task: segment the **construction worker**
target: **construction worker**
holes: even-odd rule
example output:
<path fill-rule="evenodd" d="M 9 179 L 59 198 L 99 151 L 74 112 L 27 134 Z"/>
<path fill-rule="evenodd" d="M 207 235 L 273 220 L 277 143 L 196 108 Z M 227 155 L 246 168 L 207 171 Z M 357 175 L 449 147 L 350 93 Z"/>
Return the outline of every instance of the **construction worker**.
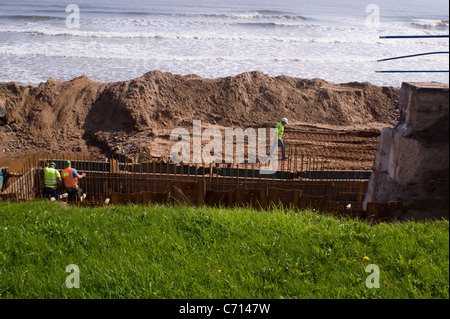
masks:
<path fill-rule="evenodd" d="M 68 201 L 82 201 L 82 195 L 83 191 L 78 185 L 79 179 L 86 177 L 86 173 L 80 174 L 77 171 L 77 170 L 71 167 L 71 161 L 67 159 L 64 163 L 65 168 L 63 171 L 63 177 L 64 183 L 68 193 Z"/>
<path fill-rule="evenodd" d="M 56 168 L 56 163 L 52 162 L 48 164 L 48 166 L 44 168 L 44 185 L 43 196 L 50 200 L 51 198 L 57 199 L 59 195 L 59 193 L 58 184 L 61 183 L 61 176 L 59 172 Z"/>
<path fill-rule="evenodd" d="M 8 169 L 6 168 L 0 168 L 0 193 L 5 189 L 7 188 L 8 184 Z"/>
<path fill-rule="evenodd" d="M 283 118 L 276 126 L 277 133 L 277 139 L 278 147 L 282 148 L 281 149 L 282 155 L 282 160 L 288 159 L 290 157 L 286 156 L 285 150 L 285 146 L 282 139 L 284 133 L 284 129 L 287 124 L 288 124 L 288 120 L 287 118 Z M 276 144 L 274 144 L 269 154 L 270 157 L 270 153 L 273 152 L 275 145 Z"/>

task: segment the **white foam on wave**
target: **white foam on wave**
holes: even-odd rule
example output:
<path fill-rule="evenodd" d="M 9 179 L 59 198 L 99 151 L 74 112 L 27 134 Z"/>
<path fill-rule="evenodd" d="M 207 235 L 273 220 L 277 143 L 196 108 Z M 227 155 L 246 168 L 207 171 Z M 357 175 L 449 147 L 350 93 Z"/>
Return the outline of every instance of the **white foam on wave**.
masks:
<path fill-rule="evenodd" d="M 431 31 L 447 31 L 448 33 L 449 27 L 449 20 L 429 19 L 413 19 L 409 24 L 414 27 L 419 29 Z"/>
<path fill-rule="evenodd" d="M 59 37 L 66 37 L 100 39 L 144 39 L 169 40 L 176 41 L 180 40 L 201 41 L 254 41 L 265 42 L 270 41 L 296 43 L 331 43 L 370 44 L 377 40 L 377 35 L 366 34 L 363 36 L 357 36 L 350 34 L 356 30 L 351 28 L 345 29 L 328 28 L 327 31 L 335 33 L 328 36 L 313 36 L 321 31 L 314 30 L 314 34 L 303 33 L 299 32 L 297 34 L 287 33 L 269 33 L 265 34 L 259 33 L 254 34 L 239 32 L 227 32 L 201 30 L 174 32 L 164 30 L 155 32 L 152 28 L 147 31 L 94 31 L 74 29 L 58 28 L 30 28 L 0 27 L 0 32 L 22 34 L 34 36 Z"/>
<path fill-rule="evenodd" d="M 224 54 L 220 55 L 215 54 L 213 55 L 207 53 L 203 54 L 186 55 L 161 53 L 155 52 L 146 52 L 145 50 L 133 51 L 128 50 L 122 47 L 117 47 L 112 50 L 109 48 L 97 49 L 93 46 L 91 50 L 67 50 L 67 48 L 50 48 L 46 47 L 36 48 L 32 48 L 28 45 L 20 47 L 17 46 L 8 48 L 0 47 L 0 55 L 12 57 L 49 57 L 68 58 L 75 59 L 79 58 L 86 59 L 117 60 L 150 61 L 181 62 L 189 63 L 194 62 L 211 63 L 209 62 L 246 63 L 258 63 L 262 64 L 271 63 L 326 63 L 330 61 L 334 63 L 341 63 L 355 62 L 362 63 L 374 62 L 374 59 L 366 56 L 354 56 L 343 54 L 330 53 L 313 56 L 292 56 L 283 52 L 278 55 L 269 56 L 265 56 L 258 52 L 251 54 L 242 54 L 228 55 Z"/>
<path fill-rule="evenodd" d="M 320 77 L 333 82 L 352 81 L 366 81 L 380 83 L 389 78 L 396 80 L 402 75 L 377 75 L 374 70 L 401 68 L 442 69 L 449 66 L 441 56 L 429 56 L 401 61 L 377 64 L 377 59 L 429 51 L 448 50 L 448 39 L 437 39 L 430 41 L 421 39 L 381 40 L 379 35 L 408 34 L 438 34 L 448 30 L 448 21 L 437 19 L 400 19 L 382 20 L 378 27 L 365 26 L 365 17 L 350 15 L 343 20 L 341 16 L 305 16 L 288 11 L 259 9 L 228 12 L 211 10 L 204 13 L 192 12 L 165 12 L 104 10 L 95 7 L 91 9 L 83 9 L 80 29 L 70 29 L 66 27 L 63 19 L 53 19 L 26 17 L 0 22 L 0 79 L 34 81 L 45 75 L 66 80 L 85 74 L 95 80 L 104 81 L 126 80 L 154 69 L 180 74 L 194 73 L 207 78 L 213 78 L 257 70 L 272 76 L 283 74 L 298 77 Z M 423 79 L 437 78 L 442 80 L 441 76 L 423 75 Z M 420 75 L 403 75 L 409 79 Z"/>

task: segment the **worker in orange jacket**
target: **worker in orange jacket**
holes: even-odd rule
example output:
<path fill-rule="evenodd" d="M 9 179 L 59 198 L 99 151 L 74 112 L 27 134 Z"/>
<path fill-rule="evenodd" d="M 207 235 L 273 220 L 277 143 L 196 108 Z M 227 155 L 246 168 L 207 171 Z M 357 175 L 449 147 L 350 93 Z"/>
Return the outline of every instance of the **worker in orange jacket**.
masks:
<path fill-rule="evenodd" d="M 68 201 L 81 201 L 82 199 L 83 190 L 79 187 L 78 183 L 79 179 L 86 177 L 86 173 L 80 174 L 77 171 L 77 170 L 71 167 L 71 160 L 67 160 L 64 162 L 65 168 L 62 173 L 62 177 L 66 188 L 68 192 Z"/>

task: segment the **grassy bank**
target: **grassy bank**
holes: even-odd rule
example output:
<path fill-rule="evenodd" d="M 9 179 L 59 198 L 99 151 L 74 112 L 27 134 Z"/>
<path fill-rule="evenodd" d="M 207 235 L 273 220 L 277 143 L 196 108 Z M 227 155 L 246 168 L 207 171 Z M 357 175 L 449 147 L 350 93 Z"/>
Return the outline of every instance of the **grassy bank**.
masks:
<path fill-rule="evenodd" d="M 0 298 L 294 298 L 449 298 L 449 221 L 385 223 L 371 225 L 364 221 L 328 217 L 309 211 L 301 212 L 285 211 L 281 209 L 264 212 L 247 209 L 222 209 L 161 206 L 114 206 L 102 208 L 66 207 L 59 203 L 44 202 L 0 203 Z M 68 288 L 65 281 L 72 272 L 66 272 L 66 266 L 76 264 L 80 271 L 80 288 Z M 366 267 L 373 264 L 379 267 L 379 288 L 368 288 L 365 281 L 372 282 L 373 271 L 366 272 Z"/>

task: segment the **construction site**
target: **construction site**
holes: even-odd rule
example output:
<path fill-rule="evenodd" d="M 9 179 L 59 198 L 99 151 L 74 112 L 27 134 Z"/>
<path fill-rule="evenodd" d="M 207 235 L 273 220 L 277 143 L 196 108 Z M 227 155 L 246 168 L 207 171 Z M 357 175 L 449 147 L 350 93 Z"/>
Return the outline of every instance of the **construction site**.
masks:
<path fill-rule="evenodd" d="M 278 160 L 278 169 L 273 174 L 261 174 L 260 164 L 244 162 L 240 164 L 212 163 L 208 164 L 172 163 L 170 156 L 152 156 L 151 153 L 132 156 L 99 157 L 95 155 L 38 153 L 9 162 L 17 165 L 15 169 L 3 168 L 3 190 L 0 198 L 11 201 L 43 199 L 44 175 L 43 170 L 49 162 L 54 162 L 59 171 L 64 170 L 64 161 L 69 159 L 78 171 L 86 174 L 86 178 L 80 179 L 80 186 L 86 195 L 83 201 L 71 204 L 89 205 L 125 204 L 129 203 L 144 204 L 154 203 L 223 206 L 249 206 L 259 209 L 264 209 L 279 205 L 296 209 L 312 209 L 322 212 L 364 218 L 367 214 L 362 209 L 362 204 L 371 172 L 372 159 L 375 154 L 378 137 L 375 132 L 359 131 L 350 133 L 310 126 L 294 126 L 289 130 L 286 151 L 288 160 Z M 388 212 L 377 213 L 380 209 L 374 209 L 372 218 L 388 218 Z M 60 186 L 60 200 L 67 201 L 65 186 Z"/>
<path fill-rule="evenodd" d="M 250 206 L 260 210 L 280 205 L 296 209 L 311 209 L 322 213 L 374 220 L 394 219 L 398 206 L 398 198 L 376 199 L 364 202 L 373 170 L 377 164 L 377 152 L 384 127 L 393 130 L 410 121 L 402 110 L 411 106 L 408 101 L 409 91 L 401 94 L 399 89 L 353 83 L 338 85 L 319 80 L 310 81 L 283 77 L 271 78 L 259 73 L 251 73 L 225 79 L 209 80 L 191 76 L 184 77 L 167 74 L 152 73 L 131 81 L 109 84 L 95 83 L 84 77 L 68 82 L 48 81 L 37 88 L 6 84 L 0 87 L 0 98 L 5 108 L 1 130 L 3 155 L 0 159 L 1 200 L 12 201 L 43 199 L 44 169 L 52 161 L 58 170 L 64 170 L 64 160 L 71 160 L 73 168 L 87 175 L 78 182 L 86 195 L 83 201 L 73 204 L 95 206 L 133 203 L 145 205 L 151 203 L 226 206 Z M 222 131 L 229 127 L 260 127 L 271 129 L 279 120 L 280 111 L 291 119 L 283 137 L 289 159 L 278 161 L 276 171 L 270 174 L 261 174 L 259 164 L 247 161 L 228 163 L 221 161 L 209 164 L 171 161 L 170 150 L 175 142 L 169 138 L 172 129 L 184 126 L 188 131 L 193 119 L 201 119 L 205 125 Z M 445 97 L 437 102 L 444 115 L 443 129 L 448 131 L 448 85 L 426 94 Z M 60 186 L 60 195 L 56 200 L 66 201 L 64 186 Z M 448 196 L 443 198 L 444 212 L 448 215 Z M 448 178 L 443 185 L 448 191 Z M 447 168 L 448 173 L 448 141 L 447 137 Z M 70 126 L 64 118 L 70 118 Z"/>
<path fill-rule="evenodd" d="M 12 201 L 42 199 L 44 181 L 43 168 L 50 162 L 55 162 L 58 169 L 62 171 L 65 160 L 70 158 L 72 164 L 78 171 L 86 174 L 86 178 L 80 179 L 80 186 L 86 194 L 84 201 L 73 204 L 86 205 L 124 204 L 130 203 L 143 204 L 156 203 L 225 206 L 250 206 L 261 209 L 280 204 L 294 208 L 311 208 L 323 212 L 329 211 L 361 214 L 361 207 L 370 174 L 368 171 L 340 171 L 327 169 L 326 163 L 319 158 L 300 156 L 281 163 L 281 167 L 276 173 L 262 175 L 255 164 L 230 165 L 222 164 L 213 164 L 202 166 L 192 165 L 188 163 L 172 164 L 169 159 L 159 158 L 148 161 L 133 161 L 126 158 L 110 159 L 99 161 L 87 156 L 70 157 L 47 154 L 36 154 L 28 158 L 19 172 L 12 173 L 3 168 L 4 182 L 2 199 Z M 64 194 L 66 190 L 62 186 L 59 193 Z M 66 200 L 62 194 L 59 200 Z M 295 170 L 295 166 L 303 170 Z"/>

